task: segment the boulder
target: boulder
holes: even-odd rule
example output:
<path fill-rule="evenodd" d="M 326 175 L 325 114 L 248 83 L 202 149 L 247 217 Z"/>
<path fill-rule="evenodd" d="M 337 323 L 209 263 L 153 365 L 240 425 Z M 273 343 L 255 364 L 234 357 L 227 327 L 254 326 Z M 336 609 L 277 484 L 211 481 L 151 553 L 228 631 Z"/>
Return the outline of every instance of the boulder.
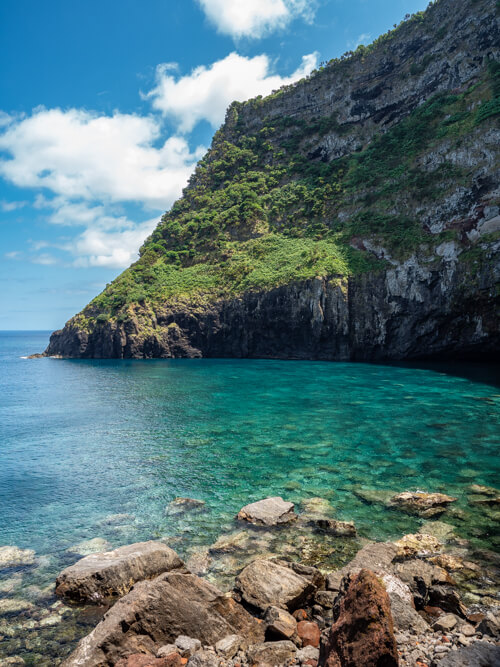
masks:
<path fill-rule="evenodd" d="M 229 635 L 216 643 L 215 648 L 218 654 L 224 658 L 229 660 L 235 656 L 240 649 L 246 645 L 244 639 L 240 635 L 232 634 L 234 635 Z"/>
<path fill-rule="evenodd" d="M 397 559 L 415 558 L 434 554 L 442 549 L 442 544 L 433 536 L 420 533 L 408 534 L 395 542 L 396 547 L 398 548 L 397 555 Z"/>
<path fill-rule="evenodd" d="M 201 644 L 200 640 L 184 635 L 179 635 L 175 641 L 175 645 L 180 655 L 184 658 L 188 658 L 192 656 L 197 651 L 201 649 Z"/>
<path fill-rule="evenodd" d="M 294 662 L 296 651 L 296 647 L 291 641 L 283 640 L 284 641 L 266 642 L 253 645 L 249 648 L 247 654 L 249 658 L 250 664 L 258 665 L 260 667 L 283 667 Z"/>
<path fill-rule="evenodd" d="M 429 517 L 436 516 L 443 513 L 447 508 L 449 504 L 456 501 L 456 498 L 440 493 L 408 492 L 405 492 L 394 495 L 389 501 L 389 505 L 405 512 L 423 517 Z"/>
<path fill-rule="evenodd" d="M 389 598 L 382 584 L 374 573 L 363 568 L 359 573 L 346 576 L 342 582 L 341 591 L 334 610 L 335 622 L 331 628 L 326 644 L 322 644 L 322 663 L 329 667 L 371 667 L 395 667 L 399 664 L 397 648 L 393 627 Z"/>
<path fill-rule="evenodd" d="M 409 586 L 417 609 L 421 609 L 428 604 L 429 596 L 429 591 L 432 585 L 445 585 L 451 583 L 448 574 L 441 568 L 420 559 L 414 559 L 396 563 L 394 566 L 394 571 L 395 575 Z"/>
<path fill-rule="evenodd" d="M 237 516 L 237 520 L 243 520 L 258 525 L 273 526 L 290 522 L 296 520 L 297 516 L 294 511 L 294 503 L 284 501 L 281 497 L 271 497 L 247 505 L 240 510 Z"/>
<path fill-rule="evenodd" d="M 102 620 L 90 634 L 81 640 L 72 655 L 63 663 L 65 667 L 102 667 L 114 665 L 117 660 L 133 653 L 142 652 L 156 654 L 161 647 L 176 640 L 181 634 L 196 639 L 206 645 L 212 645 L 231 634 L 239 634 L 256 643 L 264 639 L 263 625 L 251 616 L 243 607 L 210 584 L 192 574 L 174 571 L 162 574 L 155 579 L 139 582 L 105 614 Z"/>
<path fill-rule="evenodd" d="M 290 568 L 269 560 L 257 559 L 244 568 L 235 580 L 235 589 L 245 602 L 263 611 L 270 606 L 285 608 L 289 611 L 296 609 L 314 592 L 316 587 L 308 578 L 295 572 Z"/>
<path fill-rule="evenodd" d="M 398 632 L 410 632 L 419 635 L 429 630 L 429 625 L 420 615 L 415 609 L 412 603 L 409 603 L 407 599 L 404 599 L 394 592 L 388 592 L 389 596 L 394 627 Z"/>
<path fill-rule="evenodd" d="M 330 535 L 341 537 L 355 537 L 357 533 L 353 522 L 348 522 L 331 519 L 315 519 L 314 522 L 318 529 Z"/>
<path fill-rule="evenodd" d="M 18 567 L 28 565 L 32 565 L 35 561 L 35 551 L 30 549 L 22 549 L 16 546 L 0 546 L 0 570 L 14 567 Z"/>
<path fill-rule="evenodd" d="M 271 605 L 266 611 L 264 619 L 266 626 L 266 638 L 271 639 L 282 638 L 289 639 L 296 633 L 297 627 L 297 623 L 294 617 L 285 610 Z"/>
<path fill-rule="evenodd" d="M 398 552 L 398 548 L 392 543 L 370 543 L 359 550 L 353 560 L 351 561 L 339 571 L 343 577 L 349 573 L 354 573 L 358 572 L 362 569 L 368 569 L 378 574 L 382 574 L 391 573 L 393 569 L 393 562 Z"/>
<path fill-rule="evenodd" d="M 88 555 L 61 572 L 56 580 L 56 594 L 71 602 L 82 603 L 100 603 L 108 598 L 125 595 L 136 582 L 155 577 L 164 572 L 182 568 L 183 562 L 174 551 L 161 542 L 149 541 L 125 546 L 108 552 Z"/>
<path fill-rule="evenodd" d="M 297 625 L 297 634 L 301 640 L 303 647 L 308 646 L 319 647 L 321 633 L 317 623 L 303 620 L 305 621 L 300 621 Z"/>
<path fill-rule="evenodd" d="M 500 667 L 500 647 L 483 641 L 480 641 L 454 651 L 450 651 L 439 663 L 439 667 Z"/>

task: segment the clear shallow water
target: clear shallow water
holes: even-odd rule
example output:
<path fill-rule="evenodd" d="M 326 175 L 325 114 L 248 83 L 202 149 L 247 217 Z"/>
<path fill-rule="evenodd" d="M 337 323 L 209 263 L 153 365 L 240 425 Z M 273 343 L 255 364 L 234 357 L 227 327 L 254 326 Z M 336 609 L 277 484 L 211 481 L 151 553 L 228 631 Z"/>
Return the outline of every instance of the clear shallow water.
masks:
<path fill-rule="evenodd" d="M 500 388 L 494 367 L 475 365 L 411 367 L 341 363 L 228 360 L 89 361 L 19 358 L 46 347 L 48 333 L 0 334 L 0 543 L 35 549 L 43 565 L 25 574 L 25 585 L 50 585 L 57 571 L 78 558 L 65 550 L 92 537 L 102 537 L 114 546 L 153 537 L 172 536 L 172 545 L 182 553 L 191 545 L 209 545 L 221 532 L 235 530 L 234 515 L 245 503 L 273 494 L 298 502 L 314 495 L 330 498 L 337 518 L 354 520 L 361 535 L 374 539 L 387 539 L 417 529 L 422 520 L 373 504 L 367 504 L 354 494 L 358 489 L 443 491 L 459 498 L 457 505 L 466 513 L 456 523 L 458 533 L 486 547 L 495 546 L 491 518 L 478 515 L 467 503 L 467 486 L 473 483 L 499 486 Z M 188 496 L 206 501 L 206 512 L 171 516 L 164 509 L 175 496 Z M 105 518 L 118 513 L 132 515 L 115 525 Z"/>

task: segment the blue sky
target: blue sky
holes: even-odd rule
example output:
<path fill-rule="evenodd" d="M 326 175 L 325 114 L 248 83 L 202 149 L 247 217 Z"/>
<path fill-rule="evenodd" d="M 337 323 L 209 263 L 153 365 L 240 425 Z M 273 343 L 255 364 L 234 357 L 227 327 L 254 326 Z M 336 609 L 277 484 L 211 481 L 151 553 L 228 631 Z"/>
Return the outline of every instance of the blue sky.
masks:
<path fill-rule="evenodd" d="M 230 102 L 267 93 L 310 72 L 318 64 L 374 39 L 410 13 L 424 9 L 428 0 L 130 0 L 50 0 L 2 0 L 0 10 L 0 329 L 55 329 L 61 326 L 136 258 L 138 249 L 161 215 L 177 199 L 198 158 L 204 153 Z"/>

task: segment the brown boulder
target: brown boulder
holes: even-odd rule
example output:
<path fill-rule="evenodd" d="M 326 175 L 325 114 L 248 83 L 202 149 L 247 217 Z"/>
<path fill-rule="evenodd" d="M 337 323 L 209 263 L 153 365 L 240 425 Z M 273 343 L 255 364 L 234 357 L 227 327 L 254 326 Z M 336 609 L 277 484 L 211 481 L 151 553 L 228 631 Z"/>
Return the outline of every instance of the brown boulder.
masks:
<path fill-rule="evenodd" d="M 61 572 L 56 580 L 56 594 L 71 602 L 98 604 L 111 597 L 122 596 L 129 592 L 132 587 L 136 582 L 156 577 L 165 572 L 183 568 L 183 562 L 175 552 L 162 542 L 148 541 L 124 546 L 108 552 L 97 553 L 86 556 Z"/>
<path fill-rule="evenodd" d="M 173 643 L 181 634 L 199 640 L 205 645 L 212 645 L 231 634 L 239 634 L 255 642 L 263 641 L 265 628 L 234 600 L 225 596 L 216 588 L 207 582 L 189 573 L 171 572 L 160 575 L 155 579 L 138 583 L 129 593 L 118 601 L 105 615 L 103 619 L 90 634 L 81 640 L 73 653 L 64 663 L 65 667 L 102 667 L 115 664 L 118 660 L 135 653 L 145 653 L 156 654 L 163 645 Z"/>
<path fill-rule="evenodd" d="M 346 576 L 342 584 L 339 598 L 335 607 L 335 622 L 332 627 L 326 644 L 322 646 L 322 659 L 320 663 L 330 667 L 398 667 L 398 655 L 388 595 L 382 585 L 373 572 L 363 569 L 358 574 Z"/>

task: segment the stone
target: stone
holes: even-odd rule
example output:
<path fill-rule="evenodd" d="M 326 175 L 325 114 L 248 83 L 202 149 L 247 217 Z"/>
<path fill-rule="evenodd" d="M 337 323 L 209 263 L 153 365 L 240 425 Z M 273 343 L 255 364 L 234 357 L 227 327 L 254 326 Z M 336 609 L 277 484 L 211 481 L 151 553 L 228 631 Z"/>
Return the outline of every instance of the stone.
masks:
<path fill-rule="evenodd" d="M 429 606 L 438 607 L 444 611 L 465 618 L 466 612 L 466 608 L 462 603 L 458 594 L 451 586 L 434 585 L 428 590 Z"/>
<path fill-rule="evenodd" d="M 441 514 L 446 510 L 449 504 L 456 501 L 456 498 L 440 493 L 408 492 L 403 492 L 390 498 L 389 505 L 412 514 L 424 517 L 429 517 Z"/>
<path fill-rule="evenodd" d="M 395 667 L 399 664 L 397 648 L 393 627 L 389 598 L 382 584 L 374 573 L 363 568 L 359 573 L 347 575 L 342 582 L 341 591 L 334 610 L 335 622 L 332 626 L 326 643 L 322 645 L 320 662 L 328 667 L 380 667 Z"/>
<path fill-rule="evenodd" d="M 188 511 L 195 510 L 199 510 L 205 507 L 205 503 L 204 501 L 187 497 L 176 497 L 169 503 L 165 510 L 166 514 L 180 514 Z"/>
<path fill-rule="evenodd" d="M 395 592 L 388 593 L 390 601 L 391 611 L 394 628 L 401 632 L 410 632 L 413 634 L 421 634 L 429 630 L 429 625 L 419 614 L 415 609 L 413 604 L 402 598 Z"/>
<path fill-rule="evenodd" d="M 315 585 L 307 578 L 295 572 L 290 568 L 269 560 L 257 559 L 244 568 L 242 572 L 237 576 L 235 583 L 235 589 L 247 603 L 263 611 L 269 606 L 276 606 L 285 608 L 289 611 L 296 609 L 315 591 Z"/>
<path fill-rule="evenodd" d="M 121 659 L 116 663 L 115 667 L 171 667 L 172 663 L 169 664 L 165 658 L 157 658 L 153 656 L 142 653 L 137 653 Z"/>
<path fill-rule="evenodd" d="M 327 591 L 338 592 L 340 588 L 341 583 L 344 576 L 344 573 L 340 571 L 336 571 L 328 574 L 326 578 L 326 587 Z"/>
<path fill-rule="evenodd" d="M 246 531 L 240 531 L 226 535 L 222 535 L 217 539 L 215 543 L 210 546 L 209 551 L 212 553 L 228 553 L 241 550 L 244 550 L 248 548 L 250 537 Z"/>
<path fill-rule="evenodd" d="M 448 632 L 452 630 L 456 626 L 458 621 L 457 617 L 454 614 L 448 613 L 439 617 L 432 626 L 434 630 L 441 632 Z"/>
<path fill-rule="evenodd" d="M 237 653 L 241 648 L 245 646 L 245 642 L 242 636 L 236 634 L 232 634 L 227 636 L 220 640 L 215 644 L 215 648 L 217 652 L 221 656 L 226 659 L 232 659 Z"/>
<path fill-rule="evenodd" d="M 398 547 L 391 543 L 369 543 L 359 550 L 353 560 L 351 561 L 338 572 L 343 576 L 349 573 L 354 573 L 358 572 L 362 569 L 368 569 L 378 574 L 392 573 L 393 567 L 393 562 L 398 552 Z"/>
<path fill-rule="evenodd" d="M 321 633 L 317 623 L 308 621 L 300 621 L 297 625 L 297 633 L 302 642 L 302 647 L 308 646 L 319 647 Z"/>
<path fill-rule="evenodd" d="M 466 637 L 470 637 L 474 636 L 476 632 L 475 628 L 471 625 L 467 623 L 460 625 L 459 631 Z"/>
<path fill-rule="evenodd" d="M 192 656 L 197 650 L 201 649 L 201 644 L 200 640 L 189 637 L 190 636 L 180 635 L 175 639 L 175 645 L 180 653 L 181 657 L 188 658 Z"/>
<path fill-rule="evenodd" d="M 489 636 L 496 638 L 500 637 L 500 617 L 495 615 L 491 612 L 487 612 L 485 618 L 481 620 L 476 629 L 476 631 Z"/>
<path fill-rule="evenodd" d="M 357 533 L 353 522 L 348 522 L 331 519 L 317 519 L 313 522 L 318 529 L 330 535 L 341 537 L 355 537 Z"/>
<path fill-rule="evenodd" d="M 459 571 L 464 569 L 464 562 L 462 558 L 458 556 L 454 556 L 450 554 L 439 554 L 428 559 L 432 563 L 450 572 L 455 571 Z"/>
<path fill-rule="evenodd" d="M 290 641 L 284 640 L 282 641 L 261 643 L 250 646 L 247 652 L 250 662 L 250 664 L 254 664 L 260 667 L 282 667 L 291 663 L 295 658 L 297 647 Z"/>
<path fill-rule="evenodd" d="M 99 603 L 109 598 L 125 595 L 137 581 L 153 578 L 164 572 L 183 568 L 183 562 L 173 550 L 163 543 L 154 541 L 148 541 L 125 546 L 109 552 L 88 555 L 60 573 L 56 580 L 56 594 L 70 601 L 80 603 L 84 602 Z"/>
<path fill-rule="evenodd" d="M 308 660 L 313 660 L 318 661 L 319 659 L 320 652 L 318 648 L 311 646 L 307 646 L 298 650 L 296 654 L 296 658 L 299 662 L 304 663 Z"/>
<path fill-rule="evenodd" d="M 439 667 L 500 667 L 500 647 L 484 641 L 474 642 L 470 645 L 466 647 L 460 648 L 455 651 L 450 651 L 439 663 Z"/>
<path fill-rule="evenodd" d="M 34 609 L 34 605 L 30 601 L 17 598 L 2 598 L 0 601 L 0 616 L 4 615 L 17 614 L 22 612 L 29 611 Z"/>
<path fill-rule="evenodd" d="M 281 497 L 271 497 L 247 505 L 242 508 L 237 515 L 237 519 L 249 522 L 258 525 L 273 526 L 293 521 L 298 518 L 294 511 L 294 503 L 284 501 Z"/>
<path fill-rule="evenodd" d="M 178 650 L 175 644 L 166 644 L 161 647 L 157 652 L 157 657 L 165 657 L 170 655 L 173 653 L 178 653 Z"/>
<path fill-rule="evenodd" d="M 35 551 L 31 549 L 22 549 L 16 546 L 0 546 L 0 570 L 15 567 L 25 566 L 34 564 L 35 560 Z"/>
<path fill-rule="evenodd" d="M 314 597 L 314 601 L 324 609 L 332 609 L 337 593 L 332 590 L 320 590 L 315 593 Z"/>
<path fill-rule="evenodd" d="M 405 602 L 408 604 L 413 606 L 413 596 L 409 586 L 398 577 L 391 574 L 384 574 L 381 578 L 386 590 L 389 595 L 395 594 Z"/>
<path fill-rule="evenodd" d="M 319 497 L 311 497 L 301 501 L 301 508 L 305 514 L 311 517 L 318 516 L 323 516 L 327 517 L 335 511 L 328 499 Z"/>
<path fill-rule="evenodd" d="M 117 660 L 131 653 L 142 652 L 155 653 L 167 643 L 174 643 L 180 634 L 197 639 L 204 645 L 212 645 L 231 634 L 239 634 L 254 642 L 264 640 L 264 627 L 233 599 L 226 596 L 214 586 L 190 573 L 173 571 L 165 573 L 155 579 L 138 582 L 129 593 L 117 601 L 92 632 L 81 640 L 72 655 L 63 663 L 65 667 L 101 667 L 114 664 Z"/>
<path fill-rule="evenodd" d="M 414 534 L 407 534 L 394 543 L 398 549 L 396 559 L 403 559 L 420 557 L 430 555 L 438 551 L 442 548 L 442 544 L 433 536 L 420 533 Z"/>
<path fill-rule="evenodd" d="M 369 504 L 377 504 L 388 505 L 391 498 L 396 494 L 392 491 L 390 491 L 383 489 L 362 489 L 358 488 L 353 491 L 354 495 Z"/>
<path fill-rule="evenodd" d="M 89 540 L 84 541 L 78 544 L 69 547 L 66 551 L 72 553 L 76 553 L 80 555 L 85 556 L 92 554 L 104 552 L 111 548 L 111 544 L 103 538 L 96 537 Z"/>
<path fill-rule="evenodd" d="M 214 653 L 205 649 L 204 651 L 198 651 L 195 655 L 191 657 L 187 663 L 187 667 L 220 667 L 220 661 Z"/>
<path fill-rule="evenodd" d="M 266 625 L 266 638 L 273 639 L 277 637 L 280 638 L 290 639 L 296 632 L 297 628 L 297 622 L 294 617 L 285 610 L 275 606 L 270 606 L 266 611 L 264 618 L 264 621 Z"/>
<path fill-rule="evenodd" d="M 208 570 L 212 561 L 208 549 L 201 549 L 192 553 L 186 563 L 186 568 L 191 572 L 199 576 L 205 574 Z"/>

